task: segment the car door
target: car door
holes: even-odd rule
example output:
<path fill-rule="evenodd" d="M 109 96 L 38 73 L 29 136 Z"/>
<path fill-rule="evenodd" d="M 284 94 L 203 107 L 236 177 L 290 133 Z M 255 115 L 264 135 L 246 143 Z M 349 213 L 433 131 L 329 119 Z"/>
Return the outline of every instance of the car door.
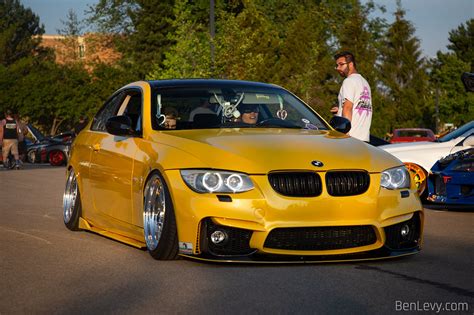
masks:
<path fill-rule="evenodd" d="M 131 195 L 132 175 L 135 155 L 137 150 L 137 143 L 141 137 L 142 125 L 142 105 L 143 99 L 141 91 L 137 89 L 128 89 L 123 91 L 123 97 L 115 115 L 125 115 L 131 118 L 133 127 L 136 132 L 135 136 L 115 136 L 105 132 L 98 132 L 91 141 L 91 154 L 89 178 L 89 184 L 91 189 L 92 201 L 95 212 L 105 216 L 114 218 L 121 221 L 127 222 L 131 222 L 132 216 L 132 206 Z"/>
<path fill-rule="evenodd" d="M 78 135 L 73 144 L 74 156 L 80 156 L 81 160 L 77 165 L 76 173 L 80 174 L 81 190 L 81 200 L 83 208 L 82 213 L 83 216 L 88 219 L 93 219 L 95 213 L 93 199 L 93 187 L 91 187 L 90 173 L 91 165 L 91 160 L 93 149 L 93 144 L 98 142 L 106 136 L 106 129 L 105 125 L 107 120 L 116 114 L 123 100 L 124 95 L 121 91 L 111 96 L 105 103 L 93 119 L 90 130 L 85 130 Z"/>

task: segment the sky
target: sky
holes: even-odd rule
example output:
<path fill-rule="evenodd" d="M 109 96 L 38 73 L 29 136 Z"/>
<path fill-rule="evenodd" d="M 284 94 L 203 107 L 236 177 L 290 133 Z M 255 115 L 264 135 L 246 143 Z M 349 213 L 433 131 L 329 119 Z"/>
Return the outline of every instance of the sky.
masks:
<path fill-rule="evenodd" d="M 421 42 L 421 48 L 425 57 L 435 57 L 438 50 L 445 52 L 447 51 L 449 32 L 455 29 L 461 24 L 474 17 L 474 0 L 401 0 L 401 3 L 406 12 L 405 18 L 411 22 L 415 28 L 415 35 Z M 84 12 L 89 6 L 99 2 L 96 0 L 19 0 L 23 5 L 32 9 L 32 11 L 40 17 L 40 23 L 44 24 L 46 34 L 57 34 L 57 29 L 61 29 L 65 26 L 60 22 L 65 20 L 69 9 L 73 9 L 80 20 L 84 17 Z M 388 11 L 384 14 L 379 13 L 375 16 L 381 16 L 386 18 L 388 22 L 394 22 L 393 13 L 396 8 L 396 0 L 375 0 L 375 4 L 380 4 L 385 6 Z M 368 0 L 362 0 L 363 4 Z"/>

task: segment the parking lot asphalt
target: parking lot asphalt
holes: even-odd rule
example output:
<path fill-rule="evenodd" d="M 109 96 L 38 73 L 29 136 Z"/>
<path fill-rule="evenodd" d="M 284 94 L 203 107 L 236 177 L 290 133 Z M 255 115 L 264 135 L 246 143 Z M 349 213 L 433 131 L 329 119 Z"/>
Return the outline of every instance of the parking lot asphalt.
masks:
<path fill-rule="evenodd" d="M 444 313 L 460 313 L 473 314 L 474 308 L 474 213 L 425 209 L 426 215 L 423 250 L 417 255 L 389 260 L 367 262 L 277 265 L 237 265 L 203 263 L 186 259 L 171 261 L 156 261 L 146 252 L 89 232 L 72 232 L 66 229 L 62 220 L 62 196 L 65 180 L 65 167 L 25 164 L 23 169 L 16 171 L 0 171 L 0 314 L 77 314 L 92 313 L 111 314 L 172 313 L 215 314 L 219 313 L 336 314 L 391 314 L 428 312 L 425 308 L 430 308 L 429 313 Z"/>

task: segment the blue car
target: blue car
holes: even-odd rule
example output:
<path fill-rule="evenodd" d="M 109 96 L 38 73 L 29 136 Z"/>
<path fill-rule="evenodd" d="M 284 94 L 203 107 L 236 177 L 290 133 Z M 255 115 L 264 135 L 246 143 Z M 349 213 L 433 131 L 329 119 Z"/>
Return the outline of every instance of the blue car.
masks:
<path fill-rule="evenodd" d="M 462 208 L 474 210 L 474 148 L 470 148 L 449 155 L 441 159 L 434 164 L 428 179 L 428 190 L 429 188 L 428 200 L 436 204 L 440 204 L 445 205 L 449 208 Z"/>

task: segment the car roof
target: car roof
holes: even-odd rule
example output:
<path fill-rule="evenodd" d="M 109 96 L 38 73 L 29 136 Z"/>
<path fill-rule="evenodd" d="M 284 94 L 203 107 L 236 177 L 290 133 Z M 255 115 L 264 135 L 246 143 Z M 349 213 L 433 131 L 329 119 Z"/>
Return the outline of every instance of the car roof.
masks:
<path fill-rule="evenodd" d="M 282 89 L 283 88 L 277 85 L 259 82 L 239 80 L 210 79 L 171 79 L 169 80 L 153 80 L 147 81 L 152 88 L 169 87 L 203 87 L 207 86 L 218 87 L 233 87 L 237 86 L 244 87 L 250 87 L 273 88 L 278 88 Z"/>

